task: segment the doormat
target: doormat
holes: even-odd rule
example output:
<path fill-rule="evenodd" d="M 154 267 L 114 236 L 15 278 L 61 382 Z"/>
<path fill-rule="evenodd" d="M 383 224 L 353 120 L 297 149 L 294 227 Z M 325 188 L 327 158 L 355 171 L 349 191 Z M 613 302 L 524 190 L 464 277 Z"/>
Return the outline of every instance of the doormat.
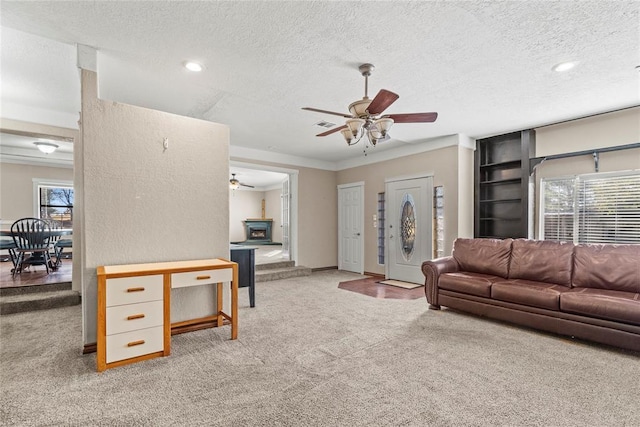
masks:
<path fill-rule="evenodd" d="M 390 279 L 389 280 L 385 280 L 377 282 L 377 283 L 394 286 L 406 289 L 413 289 L 424 286 L 420 284 L 411 283 Z"/>

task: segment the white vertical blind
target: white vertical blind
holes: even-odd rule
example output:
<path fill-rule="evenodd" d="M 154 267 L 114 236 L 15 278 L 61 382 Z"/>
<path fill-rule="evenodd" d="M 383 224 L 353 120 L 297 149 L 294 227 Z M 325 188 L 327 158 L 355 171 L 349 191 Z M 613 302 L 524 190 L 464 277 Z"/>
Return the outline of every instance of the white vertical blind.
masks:
<path fill-rule="evenodd" d="M 640 244 L 640 172 L 613 175 L 585 175 L 568 178 L 543 180 L 543 195 L 544 199 L 542 208 L 543 232 L 542 238 L 548 240 L 572 241 L 576 243 L 627 243 Z"/>

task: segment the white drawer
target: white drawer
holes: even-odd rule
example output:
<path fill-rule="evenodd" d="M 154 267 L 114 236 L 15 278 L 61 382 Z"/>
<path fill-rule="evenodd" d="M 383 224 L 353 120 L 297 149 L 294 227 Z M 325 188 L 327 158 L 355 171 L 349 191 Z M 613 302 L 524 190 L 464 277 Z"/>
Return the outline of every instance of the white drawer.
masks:
<path fill-rule="evenodd" d="M 232 281 L 233 275 L 233 270 L 229 268 L 221 269 L 198 271 L 193 272 L 175 273 L 171 275 L 171 288 L 177 288 L 202 285 L 223 282 L 228 282 Z"/>
<path fill-rule="evenodd" d="M 110 363 L 164 350 L 163 329 L 162 325 L 155 327 L 112 335 L 106 336 L 106 363 Z"/>
<path fill-rule="evenodd" d="M 106 310 L 106 334 L 111 335 L 140 329 L 144 329 L 156 326 L 162 326 L 164 318 L 163 315 L 163 307 L 164 305 L 162 300 L 157 301 L 108 307 Z"/>
<path fill-rule="evenodd" d="M 121 278 L 106 279 L 106 307 L 118 305 L 129 304 L 159 300 L 163 299 L 163 275 L 153 275 L 151 276 L 141 276 Z"/>

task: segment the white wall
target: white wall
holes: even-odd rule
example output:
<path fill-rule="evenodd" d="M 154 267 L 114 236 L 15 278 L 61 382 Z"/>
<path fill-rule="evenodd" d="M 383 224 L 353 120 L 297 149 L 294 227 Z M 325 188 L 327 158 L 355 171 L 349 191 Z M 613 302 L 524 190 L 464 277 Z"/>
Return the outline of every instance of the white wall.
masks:
<path fill-rule="evenodd" d="M 640 142 L 640 106 L 623 110 L 538 128 L 536 130 L 536 157 L 546 156 L 600 148 L 631 144 Z"/>
<path fill-rule="evenodd" d="M 229 202 L 230 242 L 240 242 L 246 240 L 244 221 L 249 218 L 261 218 L 261 203 L 264 196 L 264 192 L 260 191 L 238 190 L 229 190 Z"/>
<path fill-rule="evenodd" d="M 97 75 L 93 72 L 82 70 L 82 117 L 80 144 L 75 147 L 76 161 L 74 187 L 80 190 L 80 203 L 84 213 L 82 226 L 83 308 L 84 344 L 95 342 L 97 291 L 96 268 L 101 265 L 110 265 L 211 258 L 229 256 L 229 226 L 228 157 L 229 131 L 226 126 L 132 106 L 97 99 Z M 171 297 L 172 322 L 209 315 L 214 311 L 215 289 L 207 286 L 173 290 Z M 163 138 L 169 138 L 169 149 L 163 150 Z"/>
<path fill-rule="evenodd" d="M 34 198 L 33 179 L 36 178 L 46 180 L 73 182 L 73 170 L 68 168 L 61 168 L 20 164 L 6 163 L 0 163 L 0 217 L 4 226 L 9 225 L 19 218 L 29 217 L 33 216 L 37 209 L 34 205 Z"/>

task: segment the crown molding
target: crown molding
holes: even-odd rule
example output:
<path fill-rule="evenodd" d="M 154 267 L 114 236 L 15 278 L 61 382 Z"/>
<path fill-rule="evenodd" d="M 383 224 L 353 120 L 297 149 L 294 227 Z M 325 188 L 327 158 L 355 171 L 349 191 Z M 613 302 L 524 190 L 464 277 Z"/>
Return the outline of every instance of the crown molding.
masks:
<path fill-rule="evenodd" d="M 335 163 L 315 159 L 267 151 L 231 145 L 229 146 L 230 159 L 237 158 L 251 160 L 255 160 L 263 162 L 269 162 L 295 166 L 335 171 Z"/>
<path fill-rule="evenodd" d="M 79 128 L 78 122 L 80 117 L 79 113 L 70 113 L 45 109 L 32 107 L 20 104 L 10 103 L 3 101 L 1 105 L 1 113 L 2 119 L 6 119 L 32 123 L 40 125 L 46 125 L 69 129 L 78 130 Z M 78 106 L 78 111 L 80 110 L 80 106 Z"/>
<path fill-rule="evenodd" d="M 263 162 L 270 162 L 288 165 L 313 168 L 332 171 L 338 171 L 381 162 L 426 152 L 454 146 L 458 146 L 475 151 L 475 140 L 463 134 L 455 134 L 426 139 L 416 143 L 407 143 L 399 147 L 383 151 L 376 152 L 372 150 L 368 151 L 367 155 L 335 162 L 331 162 L 301 157 L 242 147 L 230 146 L 230 157 Z"/>

